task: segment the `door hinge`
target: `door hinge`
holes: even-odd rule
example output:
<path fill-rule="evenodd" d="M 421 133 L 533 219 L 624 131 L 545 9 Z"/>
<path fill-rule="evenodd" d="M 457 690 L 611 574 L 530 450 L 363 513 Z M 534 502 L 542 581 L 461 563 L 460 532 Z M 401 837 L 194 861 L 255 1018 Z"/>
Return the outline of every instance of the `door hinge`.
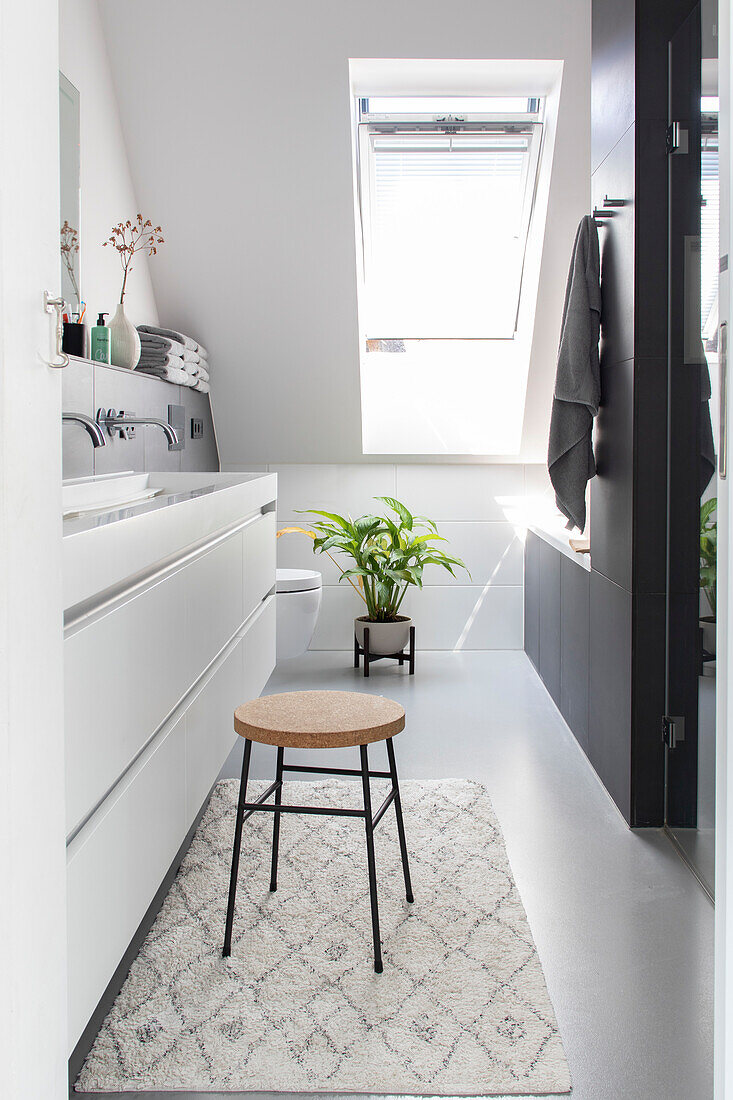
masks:
<path fill-rule="evenodd" d="M 685 720 L 683 716 L 665 716 L 662 717 L 662 736 L 665 744 L 668 748 L 672 749 L 676 748 L 679 743 L 685 740 Z"/>
<path fill-rule="evenodd" d="M 667 127 L 666 134 L 666 150 L 667 154 L 687 154 L 689 150 L 689 133 L 688 128 L 683 126 L 680 122 L 673 122 Z"/>

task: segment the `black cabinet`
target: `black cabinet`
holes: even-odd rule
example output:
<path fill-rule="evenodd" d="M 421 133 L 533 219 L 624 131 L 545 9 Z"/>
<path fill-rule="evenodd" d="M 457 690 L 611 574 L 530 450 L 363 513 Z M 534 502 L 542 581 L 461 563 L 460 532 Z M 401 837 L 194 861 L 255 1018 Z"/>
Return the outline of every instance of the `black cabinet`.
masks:
<path fill-rule="evenodd" d="M 562 554 L 553 546 L 540 539 L 539 647 L 539 673 L 547 689 L 558 707 L 560 706 L 561 648 L 560 616 L 561 612 L 561 562 Z"/>
<path fill-rule="evenodd" d="M 561 555 L 561 594 L 560 631 L 561 640 L 560 709 L 565 720 L 584 750 L 588 753 L 589 723 L 590 622 L 590 572 L 578 564 Z"/>
<path fill-rule="evenodd" d="M 554 546 L 530 531 L 525 544 L 525 650 L 567 723 L 584 750 L 588 752 L 589 730 L 589 680 L 590 574 L 579 561 L 573 561 Z"/>

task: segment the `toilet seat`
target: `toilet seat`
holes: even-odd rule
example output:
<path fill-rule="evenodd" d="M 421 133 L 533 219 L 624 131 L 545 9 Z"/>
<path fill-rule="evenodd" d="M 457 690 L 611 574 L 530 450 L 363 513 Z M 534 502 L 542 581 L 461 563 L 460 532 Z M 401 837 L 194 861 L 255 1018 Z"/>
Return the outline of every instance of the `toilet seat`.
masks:
<path fill-rule="evenodd" d="M 278 568 L 276 572 L 276 593 L 301 592 L 315 590 L 322 587 L 322 577 L 319 572 L 311 570 Z"/>

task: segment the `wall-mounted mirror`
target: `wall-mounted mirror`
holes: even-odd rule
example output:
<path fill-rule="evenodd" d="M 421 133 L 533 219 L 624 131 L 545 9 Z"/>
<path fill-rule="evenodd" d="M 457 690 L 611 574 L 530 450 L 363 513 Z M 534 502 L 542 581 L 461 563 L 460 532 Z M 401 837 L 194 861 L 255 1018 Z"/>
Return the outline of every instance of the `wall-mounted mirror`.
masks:
<path fill-rule="evenodd" d="M 61 261 L 61 292 L 72 314 L 79 314 L 81 307 L 80 246 L 80 107 L 79 92 L 63 74 L 59 72 L 60 175 L 60 239 Z"/>

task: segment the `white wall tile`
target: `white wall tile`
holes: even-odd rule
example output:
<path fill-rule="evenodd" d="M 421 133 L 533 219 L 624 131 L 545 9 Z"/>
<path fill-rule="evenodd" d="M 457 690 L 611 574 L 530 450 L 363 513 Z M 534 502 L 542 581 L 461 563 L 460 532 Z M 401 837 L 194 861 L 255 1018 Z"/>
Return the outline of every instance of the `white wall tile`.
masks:
<path fill-rule="evenodd" d="M 278 474 L 278 515 L 288 517 L 296 515 L 298 509 L 316 508 L 341 513 L 350 513 L 355 516 L 372 511 L 381 506 L 374 501 L 374 496 L 395 496 L 395 467 L 389 464 L 349 465 L 315 465 L 270 465 L 269 470 Z"/>
<path fill-rule="evenodd" d="M 523 589 L 519 586 L 497 586 L 437 587 L 409 592 L 402 609 L 415 619 L 418 649 L 453 650 L 457 645 L 464 649 L 521 649 L 523 645 Z M 311 648 L 324 650 L 351 650 L 353 646 L 353 618 L 362 613 L 363 607 L 353 590 L 342 587 L 324 589 L 320 616 Z"/>
<path fill-rule="evenodd" d="M 522 648 L 523 641 L 523 542 L 504 512 L 515 515 L 524 497 L 525 469 L 519 465 L 396 466 L 372 464 L 332 466 L 310 465 L 277 465 L 269 468 L 279 476 L 278 528 L 291 525 L 308 527 L 308 516 L 296 514 L 295 507 L 317 507 L 360 514 L 371 509 L 375 495 L 394 495 L 414 511 L 428 514 L 438 522 L 441 534 L 449 540 L 445 548 L 465 560 L 471 572 L 471 581 L 462 573 L 454 579 L 437 567 L 427 567 L 423 591 L 410 591 L 403 606 L 410 613 L 415 610 L 419 649 L 443 649 Z M 314 556 L 310 539 L 294 534 L 278 539 L 278 566 L 321 571 L 324 583 L 322 606 L 312 645 L 313 649 L 351 649 L 353 645 L 353 620 L 365 607 L 346 582 L 338 583 L 338 569 L 325 555 Z M 539 492 L 546 488 L 546 472 L 539 466 L 531 472 L 531 487 Z"/>
<path fill-rule="evenodd" d="M 529 464 L 525 466 L 525 494 L 530 498 L 547 498 L 552 501 L 554 498 L 554 490 L 552 486 L 546 464 Z"/>
<path fill-rule="evenodd" d="M 523 543 L 512 524 L 499 521 L 448 521 L 439 523 L 439 533 L 448 540 L 447 544 L 437 544 L 445 553 L 463 559 L 471 576 L 457 568 L 455 579 L 445 570 L 435 566 L 426 566 L 423 581 L 426 586 L 484 585 L 490 580 L 493 585 L 523 585 Z"/>
<path fill-rule="evenodd" d="M 455 579 L 446 571 L 436 566 L 426 566 L 424 582 L 428 586 L 449 585 L 484 584 L 490 580 L 497 585 L 521 585 L 523 581 L 523 545 L 511 524 L 498 521 L 449 521 L 440 524 L 440 532 L 449 542 L 445 544 L 437 544 L 446 552 L 464 560 L 471 574 L 471 580 L 464 571 L 457 570 Z M 314 555 L 311 541 L 306 535 L 290 534 L 279 537 L 277 548 L 277 563 L 280 568 L 314 569 L 322 573 L 324 586 L 339 584 L 339 572 L 336 566 L 325 554 Z M 278 519 L 278 528 L 291 525 L 308 527 L 307 517 L 294 516 Z M 349 562 L 344 558 L 344 566 L 348 568 Z"/>
<path fill-rule="evenodd" d="M 521 649 L 523 645 L 523 590 L 521 586 L 427 587 L 421 591 L 411 590 L 405 598 L 403 610 L 414 618 L 416 628 L 418 649 Z"/>
<path fill-rule="evenodd" d="M 413 512 L 425 514 L 437 522 L 448 520 L 502 520 L 506 518 L 505 509 L 524 496 L 524 467 L 520 465 L 495 465 L 397 465 L 395 478 L 396 484 L 395 496 Z"/>

